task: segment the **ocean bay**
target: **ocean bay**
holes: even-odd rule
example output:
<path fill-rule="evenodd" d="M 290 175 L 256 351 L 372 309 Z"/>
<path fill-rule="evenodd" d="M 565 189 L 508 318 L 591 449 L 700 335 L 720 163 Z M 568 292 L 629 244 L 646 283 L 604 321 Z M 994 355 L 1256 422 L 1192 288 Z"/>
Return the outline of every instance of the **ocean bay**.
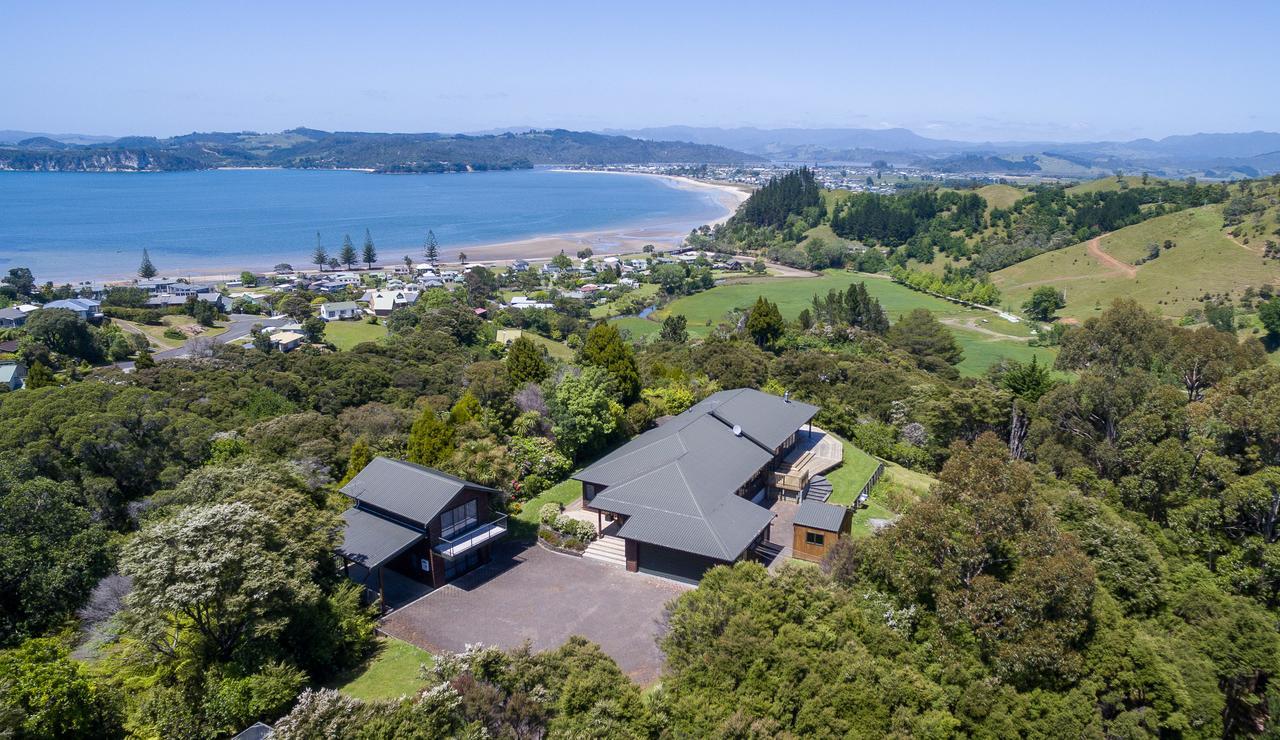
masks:
<path fill-rule="evenodd" d="M 346 233 L 359 247 L 368 228 L 384 264 L 419 255 L 428 228 L 434 232 L 446 259 L 473 248 L 484 260 L 536 255 L 518 253 L 521 247 L 482 246 L 532 242 L 549 237 L 571 237 L 600 251 L 637 235 L 668 242 L 698 225 L 725 215 L 725 193 L 666 178 L 536 169 L 532 170 L 441 175 L 377 175 L 363 172 L 322 170 L 222 170 L 164 173 L 0 173 L 0 271 L 19 266 L 31 267 L 40 281 L 130 277 L 146 248 L 162 274 L 181 275 L 268 268 L 283 261 L 302 268 L 309 263 L 318 231 L 328 252 L 336 254 Z"/>

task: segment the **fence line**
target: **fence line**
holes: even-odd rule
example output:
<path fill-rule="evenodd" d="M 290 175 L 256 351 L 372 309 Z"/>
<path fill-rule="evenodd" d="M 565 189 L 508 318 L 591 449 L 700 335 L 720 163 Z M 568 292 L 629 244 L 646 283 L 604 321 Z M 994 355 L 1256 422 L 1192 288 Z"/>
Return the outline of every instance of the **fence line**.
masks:
<path fill-rule="evenodd" d="M 872 489 L 880 479 L 885 469 L 885 464 L 881 461 L 856 498 L 853 506 L 854 510 L 865 503 Z"/>

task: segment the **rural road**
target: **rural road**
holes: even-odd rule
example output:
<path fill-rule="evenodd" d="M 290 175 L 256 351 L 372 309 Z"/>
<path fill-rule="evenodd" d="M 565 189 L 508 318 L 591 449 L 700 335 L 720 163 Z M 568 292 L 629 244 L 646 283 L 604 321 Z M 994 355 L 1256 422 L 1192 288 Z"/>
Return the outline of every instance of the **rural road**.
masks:
<path fill-rule="evenodd" d="M 1121 273 L 1131 279 L 1135 279 L 1137 275 L 1137 269 L 1135 266 L 1125 263 L 1106 253 L 1102 250 L 1100 242 L 1105 234 L 1088 241 L 1087 252 L 1105 266 L 1109 267 L 1116 271 Z"/>

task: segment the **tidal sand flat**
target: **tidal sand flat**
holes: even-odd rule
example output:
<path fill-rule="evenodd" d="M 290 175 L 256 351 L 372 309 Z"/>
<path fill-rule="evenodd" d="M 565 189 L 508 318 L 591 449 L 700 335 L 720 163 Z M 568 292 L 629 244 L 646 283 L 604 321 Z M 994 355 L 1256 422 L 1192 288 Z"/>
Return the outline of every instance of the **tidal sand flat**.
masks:
<path fill-rule="evenodd" d="M 464 250 L 470 258 L 492 260 L 547 256 L 588 246 L 599 252 L 629 250 L 647 243 L 671 245 L 698 225 L 726 217 L 743 197 L 736 191 L 675 178 L 538 170 L 440 175 L 377 175 L 360 172 L 308 170 L 228 170 L 164 173 L 0 173 L 0 269 L 29 266 L 40 280 L 68 281 L 95 278 L 127 278 L 134 273 L 144 248 L 164 275 L 203 275 L 269 268 L 283 261 L 302 268 L 310 262 L 318 231 L 327 250 L 334 255 L 348 233 L 359 249 L 368 228 L 383 263 L 398 261 L 405 255 L 419 257 L 428 228 L 434 232 L 447 259 Z"/>

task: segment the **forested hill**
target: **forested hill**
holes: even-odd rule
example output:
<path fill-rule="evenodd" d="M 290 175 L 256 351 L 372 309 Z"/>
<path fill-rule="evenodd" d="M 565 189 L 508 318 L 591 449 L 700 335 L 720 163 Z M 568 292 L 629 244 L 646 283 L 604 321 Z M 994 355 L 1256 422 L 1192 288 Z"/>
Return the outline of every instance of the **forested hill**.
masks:
<path fill-rule="evenodd" d="M 657 162 L 728 164 L 762 161 L 760 157 L 717 146 L 668 141 L 647 141 L 625 137 L 559 130 L 477 136 L 429 133 L 409 134 L 330 132 L 301 128 L 274 134 L 208 132 L 161 139 L 150 137 L 127 137 L 104 143 L 70 145 L 39 136 L 0 150 L 0 170 L 39 171 L 177 171 L 239 166 L 269 166 L 299 168 L 356 168 L 387 172 L 440 172 L 528 168 L 540 164 L 631 164 Z"/>

